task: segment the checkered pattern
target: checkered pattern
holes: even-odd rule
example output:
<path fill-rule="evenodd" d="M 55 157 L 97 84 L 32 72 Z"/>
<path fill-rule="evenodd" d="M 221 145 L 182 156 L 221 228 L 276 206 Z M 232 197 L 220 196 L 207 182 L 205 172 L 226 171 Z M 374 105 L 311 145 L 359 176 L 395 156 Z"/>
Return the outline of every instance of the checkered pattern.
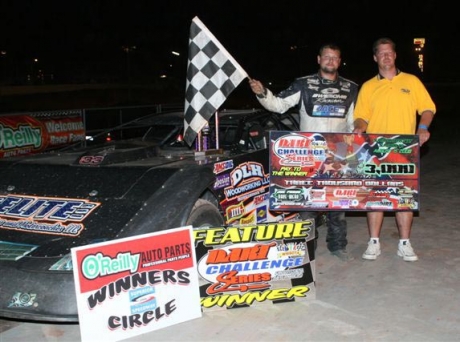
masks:
<path fill-rule="evenodd" d="M 197 135 L 230 94 L 238 85 L 248 75 L 197 17 L 195 17 L 192 22 L 190 30 L 189 49 L 185 97 L 184 140 L 190 147 Z"/>

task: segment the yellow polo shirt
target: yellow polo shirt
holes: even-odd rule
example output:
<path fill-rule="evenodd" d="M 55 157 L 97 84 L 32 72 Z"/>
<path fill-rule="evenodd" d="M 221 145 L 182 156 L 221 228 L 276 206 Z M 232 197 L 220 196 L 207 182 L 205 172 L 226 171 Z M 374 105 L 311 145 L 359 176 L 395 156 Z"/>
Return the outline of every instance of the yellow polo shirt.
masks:
<path fill-rule="evenodd" d="M 354 120 L 360 118 L 364 120 L 369 124 L 365 133 L 392 134 L 415 134 L 416 130 L 416 114 L 421 115 L 424 111 L 429 110 L 435 113 L 436 107 L 424 85 L 416 76 L 411 74 L 401 72 L 391 80 L 386 79 L 378 75 L 367 81 L 362 86 L 358 95 L 356 107 L 354 111 Z"/>

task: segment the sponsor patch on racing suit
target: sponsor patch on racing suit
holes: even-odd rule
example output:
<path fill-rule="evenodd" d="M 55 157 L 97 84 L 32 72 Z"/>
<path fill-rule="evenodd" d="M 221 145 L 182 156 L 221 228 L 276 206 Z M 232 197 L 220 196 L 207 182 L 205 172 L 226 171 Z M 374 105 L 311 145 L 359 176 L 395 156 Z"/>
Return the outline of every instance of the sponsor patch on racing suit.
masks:
<path fill-rule="evenodd" d="M 334 81 L 328 80 L 320 77 L 317 73 L 296 79 L 288 88 L 275 95 L 268 89 L 265 98 L 259 98 L 260 103 L 267 109 L 274 112 L 283 113 L 292 107 L 297 106 L 299 110 L 300 118 L 300 131 L 329 132 L 351 132 L 353 129 L 353 113 L 358 90 L 358 85 L 354 82 L 340 76 Z"/>

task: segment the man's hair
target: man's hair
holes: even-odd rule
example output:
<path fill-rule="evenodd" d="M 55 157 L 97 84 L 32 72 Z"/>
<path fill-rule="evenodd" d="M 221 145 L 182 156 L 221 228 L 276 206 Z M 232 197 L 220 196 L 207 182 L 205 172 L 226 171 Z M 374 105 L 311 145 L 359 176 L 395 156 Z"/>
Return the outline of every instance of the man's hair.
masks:
<path fill-rule="evenodd" d="M 380 38 L 373 43 L 373 47 L 372 48 L 374 56 L 377 53 L 379 45 L 386 44 L 392 45 L 391 46 L 393 51 L 396 51 L 396 45 L 392 39 L 384 37 L 385 38 Z"/>
<path fill-rule="evenodd" d="M 328 43 L 323 45 L 322 45 L 319 50 L 319 55 L 320 57 L 325 49 L 330 49 L 336 51 L 338 51 L 341 56 L 341 50 L 339 46 L 333 43 Z"/>

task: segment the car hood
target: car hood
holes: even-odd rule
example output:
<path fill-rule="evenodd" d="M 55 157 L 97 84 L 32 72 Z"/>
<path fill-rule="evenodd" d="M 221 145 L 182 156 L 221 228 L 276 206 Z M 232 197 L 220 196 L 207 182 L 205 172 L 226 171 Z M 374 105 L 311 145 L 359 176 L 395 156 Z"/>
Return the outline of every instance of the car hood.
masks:
<path fill-rule="evenodd" d="M 203 161 L 197 162 L 192 154 L 186 153 L 159 152 L 155 149 L 149 148 L 116 147 L 110 150 L 88 150 L 84 152 L 59 152 L 1 161 L 0 194 L 0 240 L 37 247 L 29 256 L 58 256 L 68 253 L 72 247 L 113 239 L 134 232 L 133 225 L 142 226 L 147 224 L 132 219 L 148 215 L 142 212 L 147 205 L 152 212 L 158 206 L 159 213 L 156 217 L 161 217 L 169 213 L 167 208 L 159 208 L 165 204 L 161 201 L 169 194 L 188 196 L 187 187 L 177 188 L 184 183 L 212 182 L 212 172 Z M 158 219 L 145 230 L 154 231 L 159 229 L 162 220 Z M 167 217 L 171 224 L 180 224 Z"/>

